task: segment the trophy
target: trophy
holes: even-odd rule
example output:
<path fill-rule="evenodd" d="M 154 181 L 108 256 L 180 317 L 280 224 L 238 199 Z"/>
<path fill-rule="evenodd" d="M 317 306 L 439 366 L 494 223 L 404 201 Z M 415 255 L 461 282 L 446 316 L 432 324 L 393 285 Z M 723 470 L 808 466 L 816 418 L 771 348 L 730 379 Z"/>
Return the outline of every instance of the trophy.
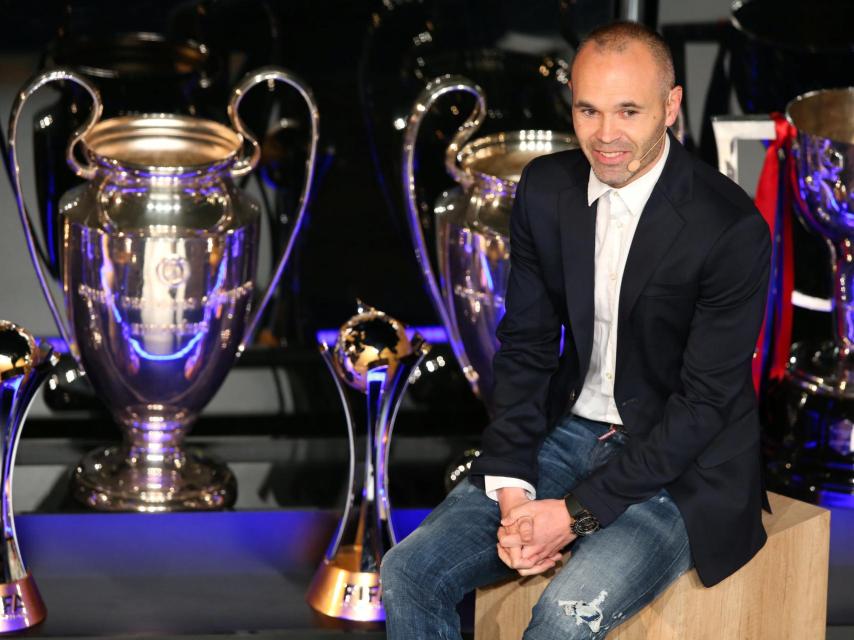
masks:
<path fill-rule="evenodd" d="M 10 116 L 9 137 L 16 199 L 31 258 L 51 313 L 74 358 L 125 433 L 123 445 L 99 449 L 86 455 L 73 474 L 73 494 L 83 503 L 99 510 L 165 511 L 183 509 L 216 509 L 232 505 L 237 496 L 234 476 L 223 463 L 181 446 L 188 427 L 219 387 L 237 357 L 244 351 L 281 277 L 299 231 L 311 187 L 318 134 L 318 111 L 310 92 L 302 82 L 285 70 L 267 66 L 247 75 L 233 91 L 227 110 L 234 129 L 213 121 L 182 115 L 156 114 L 125 115 L 99 121 L 102 108 L 98 92 L 84 77 L 63 68 L 37 75 L 17 96 Z M 239 113 L 240 102 L 252 87 L 278 81 L 299 91 L 311 115 L 311 145 L 296 219 L 271 281 L 252 314 L 260 221 L 258 204 L 234 184 L 236 179 L 251 172 L 261 156 L 258 143 L 246 129 Z M 61 234 L 61 273 L 67 324 L 55 303 L 37 254 L 46 252 L 38 247 L 22 194 L 16 144 L 18 122 L 25 103 L 40 87 L 55 80 L 78 83 L 95 103 L 84 125 L 71 136 L 65 156 L 73 172 L 88 181 L 66 193 L 60 202 Z"/>
<path fill-rule="evenodd" d="M 15 458 L 21 431 L 31 403 L 50 370 L 58 361 L 57 355 L 47 346 L 37 346 L 33 336 L 11 322 L 0 320 L 0 418 L 2 430 L 2 507 L 2 521 L 4 540 L 1 557 L 3 574 L 0 589 L 0 601 L 2 608 L 0 619 L 0 633 L 17 631 L 39 624 L 46 616 L 46 609 L 32 576 L 24 566 L 15 531 L 12 502 L 12 484 Z"/>
<path fill-rule="evenodd" d="M 345 411 L 350 451 L 349 479 L 346 503 L 339 525 L 308 591 L 307 601 L 313 609 L 328 616 L 354 621 L 372 622 L 386 620 L 381 598 L 380 565 L 384 552 L 397 542 L 391 519 L 387 470 L 390 440 L 396 415 L 411 374 L 429 350 L 429 346 L 417 333 L 410 339 L 401 323 L 380 311 L 359 303 L 358 313 L 341 327 L 336 343 L 331 350 L 324 342 L 319 350 L 334 380 Z M 345 384 L 366 395 L 367 418 L 364 467 L 358 474 L 356 467 L 356 439 L 353 413 L 345 388 Z"/>
<path fill-rule="evenodd" d="M 406 198 L 409 228 L 416 255 L 427 290 L 436 312 L 445 328 L 451 348 L 473 390 L 492 410 L 492 361 L 497 349 L 496 328 L 503 315 L 510 263 L 509 219 L 517 185 L 523 167 L 537 156 L 578 147 L 574 136 L 549 130 L 526 130 L 497 133 L 465 144 L 481 125 L 487 107 L 482 90 L 466 78 L 447 75 L 431 81 L 415 101 L 406 126 L 403 147 L 403 187 Z M 448 145 L 445 155 L 445 168 L 459 186 L 440 195 L 433 209 L 436 231 L 436 249 L 440 284 L 435 275 L 419 214 L 420 209 L 416 194 L 415 149 L 421 122 L 440 97 L 453 92 L 466 92 L 476 97 L 475 107 Z"/>
<path fill-rule="evenodd" d="M 854 359 L 854 248 L 854 88 L 817 90 L 797 97 L 786 107 L 786 119 L 795 129 L 786 179 L 790 180 L 795 213 L 806 227 L 826 242 L 831 260 L 833 296 L 827 305 L 808 300 L 800 303 L 830 311 L 833 319 L 831 340 L 822 340 L 808 337 L 791 345 L 790 356 L 781 392 L 772 399 L 772 429 L 778 432 L 777 450 L 771 467 L 777 480 L 797 491 L 813 492 L 825 490 L 848 493 L 854 492 Z M 718 118 L 714 123 L 722 172 L 737 173 L 736 139 L 774 139 L 774 126 L 768 118 L 753 117 L 746 119 Z"/>

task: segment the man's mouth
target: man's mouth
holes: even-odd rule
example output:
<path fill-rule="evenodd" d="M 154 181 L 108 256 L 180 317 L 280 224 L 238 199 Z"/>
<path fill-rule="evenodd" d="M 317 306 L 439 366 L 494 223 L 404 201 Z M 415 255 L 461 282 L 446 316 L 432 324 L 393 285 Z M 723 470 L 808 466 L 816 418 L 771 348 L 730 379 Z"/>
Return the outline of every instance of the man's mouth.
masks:
<path fill-rule="evenodd" d="M 614 151 L 594 150 L 594 153 L 599 161 L 604 164 L 611 165 L 615 165 L 620 163 L 628 157 L 629 153 L 628 151 L 622 151 L 618 150 Z"/>

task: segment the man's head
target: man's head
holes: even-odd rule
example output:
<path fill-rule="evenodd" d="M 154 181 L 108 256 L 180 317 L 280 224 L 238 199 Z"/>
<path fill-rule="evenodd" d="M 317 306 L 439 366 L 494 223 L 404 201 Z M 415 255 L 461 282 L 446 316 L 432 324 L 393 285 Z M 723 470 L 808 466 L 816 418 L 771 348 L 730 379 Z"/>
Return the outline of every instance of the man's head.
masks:
<path fill-rule="evenodd" d="M 596 176 L 603 182 L 614 187 L 622 187 L 647 172 L 662 153 L 665 129 L 675 122 L 682 99 L 682 88 L 675 85 L 672 57 L 666 44 L 658 34 L 639 24 L 627 22 L 619 22 L 595 29 L 581 44 L 572 65 L 571 75 L 573 124 L 583 152 L 590 162 Z"/>

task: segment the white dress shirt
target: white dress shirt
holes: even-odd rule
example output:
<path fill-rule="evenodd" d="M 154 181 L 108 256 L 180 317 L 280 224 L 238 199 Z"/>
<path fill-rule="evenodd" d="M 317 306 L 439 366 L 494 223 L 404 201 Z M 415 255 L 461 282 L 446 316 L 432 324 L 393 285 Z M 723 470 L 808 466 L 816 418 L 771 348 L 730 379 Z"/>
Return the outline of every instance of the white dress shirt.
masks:
<path fill-rule="evenodd" d="M 614 380 L 616 361 L 618 306 L 622 279 L 631 243 L 643 210 L 663 170 L 669 151 L 669 137 L 665 136 L 664 152 L 647 173 L 622 188 L 616 189 L 601 182 L 590 169 L 587 192 L 588 206 L 597 201 L 595 240 L 594 302 L 594 330 L 592 354 L 581 392 L 573 407 L 574 414 L 588 419 L 616 424 L 623 424 L 614 399 Z M 490 498 L 497 500 L 497 490 L 506 487 L 524 488 L 529 499 L 536 499 L 536 490 L 531 484 L 516 478 L 497 476 L 485 476 L 485 492 Z"/>

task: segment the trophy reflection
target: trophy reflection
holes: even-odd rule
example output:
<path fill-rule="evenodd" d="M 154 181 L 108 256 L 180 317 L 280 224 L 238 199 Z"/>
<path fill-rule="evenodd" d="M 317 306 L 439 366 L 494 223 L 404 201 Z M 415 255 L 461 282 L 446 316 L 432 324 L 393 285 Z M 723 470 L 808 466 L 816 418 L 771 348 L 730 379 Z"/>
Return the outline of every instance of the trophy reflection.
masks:
<path fill-rule="evenodd" d="M 339 525 L 308 591 L 307 601 L 314 610 L 331 617 L 354 621 L 384 621 L 385 617 L 381 596 L 380 565 L 384 553 L 396 543 L 388 491 L 387 462 L 394 421 L 411 374 L 429 350 L 429 346 L 417 333 L 410 339 L 403 324 L 380 311 L 359 303 L 357 314 L 341 327 L 336 343 L 331 349 L 324 343 L 320 348 L 322 356 L 333 377 L 345 411 L 350 451 L 349 479 L 346 503 Z M 353 412 L 346 391 L 345 384 L 365 395 L 367 427 L 363 434 L 365 442 L 363 469 L 357 470 L 356 437 Z"/>
<path fill-rule="evenodd" d="M 503 315 L 510 263 L 509 220 L 518 183 L 523 167 L 540 155 L 578 148 L 574 135 L 547 130 L 529 130 L 501 132 L 467 142 L 481 125 L 486 111 L 486 101 L 481 88 L 463 76 L 441 76 L 428 83 L 413 105 L 406 128 L 403 147 L 403 189 L 406 201 L 410 233 L 424 281 L 433 306 L 447 333 L 452 350 L 475 394 L 483 400 L 488 411 L 492 412 L 492 360 L 498 348 L 496 329 Z M 445 152 L 445 166 L 448 173 L 459 186 L 440 195 L 432 210 L 436 236 L 436 259 L 439 275 L 437 279 L 425 238 L 424 223 L 421 218 L 415 172 L 417 139 L 423 120 L 441 97 L 452 92 L 469 92 L 475 99 L 474 108 L 452 139 Z"/>
<path fill-rule="evenodd" d="M 0 558 L 2 565 L 2 583 L 0 587 L 0 633 L 22 630 L 37 624 L 46 617 L 46 609 L 32 576 L 23 563 L 16 535 L 12 505 L 12 482 L 17 446 L 28 410 L 38 390 L 52 368 L 58 361 L 56 354 L 48 346 L 38 346 L 30 333 L 10 322 L 0 320 L 0 422 L 2 433 L 2 492 L 0 499 L 2 511 L 3 543 Z"/>
<path fill-rule="evenodd" d="M 156 511 L 225 508 L 236 500 L 236 480 L 226 464 L 182 445 L 188 428 L 220 386 L 236 359 L 245 349 L 284 272 L 308 203 L 318 137 L 318 110 L 309 90 L 286 70 L 270 67 L 248 74 L 233 91 L 227 108 L 232 127 L 197 117 L 162 114 L 126 115 L 99 120 L 102 108 L 98 92 L 83 76 L 61 68 L 38 75 L 17 95 L 10 118 L 9 143 L 13 166 L 13 186 L 32 262 L 52 315 L 74 358 L 123 431 L 124 444 L 91 451 L 80 463 L 73 477 L 73 494 L 80 502 L 100 510 Z M 254 306 L 260 225 L 260 206 L 237 183 L 254 168 L 260 157 L 259 143 L 248 132 L 239 113 L 242 99 L 253 87 L 277 82 L 292 86 L 305 101 L 311 121 L 310 147 L 294 230 L 285 241 L 271 281 Z M 17 125 L 25 103 L 41 86 L 56 81 L 75 82 L 91 96 L 94 105 L 83 128 L 74 133 L 67 148 L 68 165 L 87 182 L 66 193 L 60 202 L 62 281 L 67 322 L 54 300 L 40 258 L 48 253 L 38 245 L 22 193 L 16 146 Z"/>

